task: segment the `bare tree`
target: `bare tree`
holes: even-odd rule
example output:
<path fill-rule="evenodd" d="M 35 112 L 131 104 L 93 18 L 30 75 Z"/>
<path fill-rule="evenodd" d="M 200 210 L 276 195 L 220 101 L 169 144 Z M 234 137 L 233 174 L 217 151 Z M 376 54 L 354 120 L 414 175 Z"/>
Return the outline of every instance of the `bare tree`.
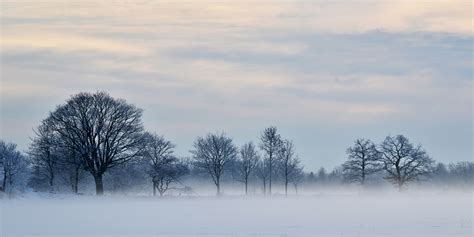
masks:
<path fill-rule="evenodd" d="M 381 153 L 377 151 L 375 144 L 371 141 L 367 139 L 357 139 L 352 147 L 349 147 L 346 152 L 348 155 L 348 160 L 343 164 L 344 180 L 348 182 L 356 182 L 364 185 L 366 181 L 367 176 L 372 174 L 381 170 L 382 165 L 380 160 L 381 156 Z"/>
<path fill-rule="evenodd" d="M 305 174 L 303 170 L 303 166 L 300 165 L 300 162 L 298 158 L 295 158 L 295 160 L 291 166 L 290 166 L 293 171 L 292 170 L 291 175 L 289 179 L 291 183 L 292 183 L 295 189 L 295 194 L 298 195 L 298 186 L 305 176 Z"/>
<path fill-rule="evenodd" d="M 179 182 L 181 177 L 185 175 L 189 172 L 186 165 L 182 163 L 176 158 L 173 158 L 175 159 L 171 162 L 170 162 L 165 165 L 161 166 L 159 170 L 154 170 L 158 172 L 154 175 L 154 184 L 160 195 L 161 196 L 163 196 L 168 189 L 170 188 L 169 185 L 173 182 Z"/>
<path fill-rule="evenodd" d="M 153 194 L 155 197 L 157 189 L 161 197 L 168 189 L 171 182 L 178 181 L 180 177 L 187 173 L 187 166 L 178 162 L 178 160 L 173 154 L 173 150 L 176 146 L 169 141 L 167 141 L 163 136 L 159 136 L 155 134 L 147 134 L 146 145 L 144 152 L 144 156 L 149 162 L 149 168 L 148 173 L 152 180 L 153 186 Z"/>
<path fill-rule="evenodd" d="M 471 185 L 471 187 L 473 187 L 474 181 L 474 162 L 465 161 L 461 161 L 463 162 L 460 162 L 449 164 L 449 171 L 451 178 L 454 181 L 458 184 L 464 184 Z"/>
<path fill-rule="evenodd" d="M 46 182 L 50 191 L 52 190 L 56 176 L 59 166 L 59 159 L 61 155 L 63 155 L 60 149 L 58 138 L 51 129 L 48 123 L 42 123 L 35 132 L 37 136 L 33 139 L 29 149 L 29 155 L 30 155 L 33 173 L 30 182 L 34 187 L 42 186 Z"/>
<path fill-rule="evenodd" d="M 380 146 L 380 149 L 382 153 L 382 160 L 384 164 L 384 169 L 387 174 L 385 178 L 392 183 L 398 186 L 399 190 L 402 190 L 407 183 L 419 180 L 422 176 L 427 175 L 433 170 L 434 161 L 427 155 L 426 151 L 422 149 L 421 145 L 415 146 L 409 142 L 407 138 L 402 135 L 398 135 L 394 137 L 387 136 Z"/>
<path fill-rule="evenodd" d="M 278 157 L 282 172 L 284 181 L 285 193 L 285 195 L 288 195 L 288 184 L 296 171 L 299 164 L 299 160 L 294 157 L 294 146 L 291 140 L 286 140 L 284 141 L 283 141 L 280 149 L 278 155 Z"/>
<path fill-rule="evenodd" d="M 263 187 L 263 194 L 266 195 L 267 191 L 266 193 L 267 184 L 269 177 L 269 169 L 268 160 L 262 158 L 261 160 L 260 158 L 257 164 L 256 169 L 257 176 L 261 179 Z"/>
<path fill-rule="evenodd" d="M 16 150 L 16 144 L 11 143 L 7 143 L 1 140 L 0 141 L 0 172 L 2 179 L 1 184 L 0 191 L 12 195 L 14 187 L 19 176 L 26 172 L 27 167 L 25 158 L 20 152 Z"/>
<path fill-rule="evenodd" d="M 80 180 L 84 179 L 85 173 L 83 161 L 81 156 L 76 151 L 69 149 L 63 149 L 63 152 L 59 160 L 59 166 L 62 172 L 59 173 L 62 177 L 71 187 L 73 193 L 78 194 Z"/>
<path fill-rule="evenodd" d="M 243 145 L 240 150 L 240 155 L 239 159 L 240 169 L 239 168 L 241 178 L 245 185 L 245 194 L 248 195 L 248 184 L 250 176 L 256 167 L 258 163 L 259 159 L 259 157 L 255 148 L 255 147 L 252 142 L 250 142 Z"/>
<path fill-rule="evenodd" d="M 103 174 L 109 169 L 113 167 L 124 163 L 141 154 L 143 139 L 143 129 L 141 120 L 142 110 L 134 106 L 127 103 L 122 99 L 115 99 L 104 92 L 92 93 L 80 93 L 71 97 L 65 104 L 57 107 L 43 123 L 49 125 L 66 146 L 71 148 L 80 155 L 83 161 L 85 169 L 94 177 L 97 195 L 103 195 Z"/>
<path fill-rule="evenodd" d="M 268 160 L 269 177 L 268 178 L 269 183 L 268 184 L 269 193 L 271 196 L 272 190 L 272 175 L 274 171 L 275 161 L 276 157 L 281 145 L 282 145 L 282 141 L 281 137 L 277 132 L 277 128 L 272 126 L 267 128 L 263 131 L 263 132 L 260 138 L 261 142 L 260 144 L 260 148 L 266 153 L 266 157 Z"/>
<path fill-rule="evenodd" d="M 237 149 L 233 143 L 232 139 L 228 137 L 223 133 L 221 134 L 207 134 L 206 137 L 198 137 L 193 146 L 195 150 L 191 150 L 191 152 L 194 156 L 194 160 L 198 166 L 206 170 L 210 175 L 217 189 L 217 195 L 221 195 L 221 177 L 224 171 L 226 164 L 232 160 L 236 158 L 237 153 Z"/>

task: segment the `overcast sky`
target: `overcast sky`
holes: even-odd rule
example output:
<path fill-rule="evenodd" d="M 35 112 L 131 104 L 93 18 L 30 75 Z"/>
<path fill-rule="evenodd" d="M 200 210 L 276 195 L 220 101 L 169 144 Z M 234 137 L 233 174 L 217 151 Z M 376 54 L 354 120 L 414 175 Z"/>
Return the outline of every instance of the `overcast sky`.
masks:
<path fill-rule="evenodd" d="M 18 1 L 2 0 L 0 4 L 1 24 L 1 139 L 17 143 L 21 150 L 26 150 L 35 127 L 59 104 L 78 92 L 104 90 L 144 109 L 144 124 L 146 129 L 163 135 L 177 145 L 177 154 L 187 156 L 195 138 L 208 132 L 226 132 L 239 145 L 251 140 L 257 143 L 259 134 L 266 126 L 277 126 L 282 136 L 292 140 L 307 170 L 315 170 L 322 166 L 331 169 L 346 159 L 345 150 L 356 138 L 363 137 L 379 142 L 387 135 L 405 134 L 413 143 L 421 143 L 432 157 L 439 161 L 450 162 L 472 159 L 473 135 L 473 58 L 472 1 L 193 1 L 108 1 L 74 0 Z"/>

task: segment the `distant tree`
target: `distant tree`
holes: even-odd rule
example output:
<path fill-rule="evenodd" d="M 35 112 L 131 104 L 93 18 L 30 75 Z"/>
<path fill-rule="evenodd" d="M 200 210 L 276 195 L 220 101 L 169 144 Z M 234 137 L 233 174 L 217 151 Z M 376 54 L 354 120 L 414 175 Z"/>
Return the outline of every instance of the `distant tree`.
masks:
<path fill-rule="evenodd" d="M 7 143 L 0 139 L 0 165 L 1 183 L 0 192 L 8 193 L 10 195 L 12 194 L 15 186 L 20 176 L 26 173 L 27 167 L 26 159 L 20 152 L 16 150 L 16 144 L 11 143 Z"/>
<path fill-rule="evenodd" d="M 221 176 L 223 175 L 225 168 L 228 163 L 236 158 L 237 153 L 237 149 L 233 143 L 232 139 L 228 137 L 224 133 L 220 134 L 207 134 L 206 137 L 198 137 L 193 146 L 194 149 L 190 151 L 193 154 L 196 165 L 203 168 L 209 173 L 213 181 L 216 186 L 217 191 L 217 195 L 221 195 Z"/>
<path fill-rule="evenodd" d="M 298 186 L 300 182 L 304 179 L 305 175 L 304 170 L 303 172 L 303 167 L 300 165 L 298 164 L 300 163 L 298 158 L 295 159 L 297 160 L 293 163 L 292 168 L 293 171 L 291 172 L 290 181 L 293 185 L 295 189 L 295 194 L 298 195 Z"/>
<path fill-rule="evenodd" d="M 405 137 L 402 135 L 398 135 L 393 137 L 387 136 L 380 146 L 380 150 L 382 153 L 382 160 L 384 164 L 384 169 L 387 173 L 385 178 L 392 183 L 398 186 L 399 190 L 402 190 L 405 185 L 411 182 L 419 180 L 423 176 L 430 174 L 433 170 L 434 161 L 427 155 L 426 151 L 422 149 L 421 145 L 415 146 Z"/>
<path fill-rule="evenodd" d="M 261 149 L 266 153 L 266 157 L 264 158 L 268 159 L 268 172 L 269 170 L 268 177 L 268 189 L 270 196 L 272 193 L 272 175 L 274 171 L 275 162 L 275 158 L 276 160 L 278 154 L 277 154 L 282 144 L 282 140 L 280 135 L 278 134 L 277 129 L 277 128 L 272 126 L 267 128 L 262 132 L 262 133 L 260 137 L 261 142 L 260 145 L 260 149 Z"/>
<path fill-rule="evenodd" d="M 440 184 L 447 184 L 450 180 L 450 173 L 447 167 L 444 163 L 440 162 L 438 162 L 435 167 L 432 174 L 432 181 L 439 185 Z"/>
<path fill-rule="evenodd" d="M 97 195 L 103 195 L 103 175 L 108 169 L 127 162 L 141 154 L 143 141 L 143 129 L 141 120 L 142 110 L 134 106 L 127 103 L 122 99 L 116 99 L 104 92 L 96 93 L 80 93 L 71 97 L 65 104 L 57 107 L 43 123 L 51 127 L 51 130 L 63 141 L 66 146 L 71 148 L 80 155 L 83 161 L 84 167 L 94 178 Z"/>
<path fill-rule="evenodd" d="M 317 175 L 317 179 L 320 184 L 324 184 L 326 183 L 328 174 L 327 173 L 324 167 L 321 167 L 318 171 Z"/>
<path fill-rule="evenodd" d="M 252 142 L 250 142 L 243 145 L 240 150 L 239 162 L 240 166 L 239 172 L 243 182 L 244 182 L 245 186 L 245 193 L 247 196 L 248 192 L 248 183 L 252 173 L 255 169 L 258 163 L 259 159 L 259 157 L 255 148 L 255 147 Z"/>
<path fill-rule="evenodd" d="M 472 185 L 473 183 L 474 185 L 474 162 L 470 162 L 464 161 L 462 162 L 454 163 L 449 165 L 449 171 L 450 175 L 455 182 Z"/>
<path fill-rule="evenodd" d="M 343 169 L 341 166 L 337 166 L 328 174 L 327 174 L 325 183 L 329 185 L 338 185 L 342 183 L 343 179 Z"/>
<path fill-rule="evenodd" d="M 348 156 L 348 160 L 343 164 L 344 180 L 347 182 L 356 182 L 364 185 L 366 181 L 367 176 L 372 174 L 381 170 L 382 164 L 380 160 L 381 156 L 380 152 L 377 151 L 375 144 L 371 141 L 367 139 L 357 139 L 352 147 L 349 147 L 346 152 Z"/>
<path fill-rule="evenodd" d="M 51 192 L 52 190 L 55 179 L 59 170 L 60 156 L 64 156 L 63 151 L 60 146 L 60 142 L 58 138 L 51 129 L 48 123 L 42 123 L 35 132 L 37 136 L 32 141 L 29 150 L 29 154 L 33 172 L 30 181 L 33 188 L 38 188 L 46 185 Z"/>
<path fill-rule="evenodd" d="M 261 179 L 263 187 L 263 195 L 266 195 L 267 193 L 266 191 L 268 179 L 269 179 L 270 172 L 269 170 L 268 159 L 261 158 L 258 162 L 256 168 L 256 173 L 258 177 L 259 178 Z"/>
<path fill-rule="evenodd" d="M 293 141 L 286 140 L 284 141 L 283 141 L 278 153 L 278 158 L 281 169 L 284 182 L 285 191 L 285 195 L 288 195 L 288 184 L 291 180 L 291 178 L 295 175 L 298 170 L 299 166 L 299 161 L 298 159 L 294 157 L 294 146 L 292 142 Z"/>
<path fill-rule="evenodd" d="M 170 184 L 173 182 L 179 181 L 180 177 L 188 172 L 187 166 L 185 164 L 179 163 L 177 158 L 173 155 L 173 150 L 176 146 L 162 136 L 159 136 L 155 134 L 147 134 L 146 145 L 144 152 L 144 156 L 148 161 L 149 166 L 148 169 L 148 175 L 151 177 L 153 186 L 153 194 L 155 197 L 157 189 L 161 197 L 168 189 Z"/>

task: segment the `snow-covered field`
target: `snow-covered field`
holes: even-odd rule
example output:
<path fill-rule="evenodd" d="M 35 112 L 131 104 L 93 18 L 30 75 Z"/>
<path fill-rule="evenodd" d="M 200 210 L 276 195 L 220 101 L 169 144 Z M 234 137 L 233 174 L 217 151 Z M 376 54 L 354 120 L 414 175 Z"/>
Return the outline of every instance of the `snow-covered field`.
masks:
<path fill-rule="evenodd" d="M 69 236 L 104 236 L 113 237 L 125 236 L 198 237 L 273 237 L 360 236 L 473 236 L 473 193 L 458 193 L 456 194 L 428 194 L 406 195 L 389 194 L 377 195 L 317 195 L 309 196 L 261 198 L 229 197 L 169 198 L 163 199 L 147 197 L 65 197 L 45 198 L 33 197 L 10 200 L 1 200 L 1 237 L 24 236 L 51 236 L 56 237 Z"/>

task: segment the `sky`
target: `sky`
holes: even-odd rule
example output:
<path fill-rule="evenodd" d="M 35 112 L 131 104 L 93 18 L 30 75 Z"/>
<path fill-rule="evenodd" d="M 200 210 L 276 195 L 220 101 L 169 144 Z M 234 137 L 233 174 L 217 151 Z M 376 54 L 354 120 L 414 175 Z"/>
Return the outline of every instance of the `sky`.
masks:
<path fill-rule="evenodd" d="M 163 1 L 141 0 L 134 1 L 48 0 L 0 0 L 1 23 L 0 61 L 1 83 L 0 139 L 16 143 L 25 152 L 34 134 L 33 129 L 57 106 L 78 92 L 108 91 L 113 97 L 122 98 L 144 110 L 143 121 L 146 130 L 163 135 L 177 145 L 176 152 L 179 156 L 189 156 L 193 140 L 210 132 L 225 132 L 239 146 L 249 141 L 258 144 L 259 136 L 265 127 L 276 126 L 282 137 L 293 141 L 298 155 L 308 172 L 324 166 L 329 170 L 343 163 L 347 157 L 345 150 L 358 138 L 367 138 L 379 143 L 388 135 L 405 134 L 414 144 L 421 144 L 434 159 L 447 163 L 473 159 L 473 52 L 472 1 L 395 1 Z"/>

